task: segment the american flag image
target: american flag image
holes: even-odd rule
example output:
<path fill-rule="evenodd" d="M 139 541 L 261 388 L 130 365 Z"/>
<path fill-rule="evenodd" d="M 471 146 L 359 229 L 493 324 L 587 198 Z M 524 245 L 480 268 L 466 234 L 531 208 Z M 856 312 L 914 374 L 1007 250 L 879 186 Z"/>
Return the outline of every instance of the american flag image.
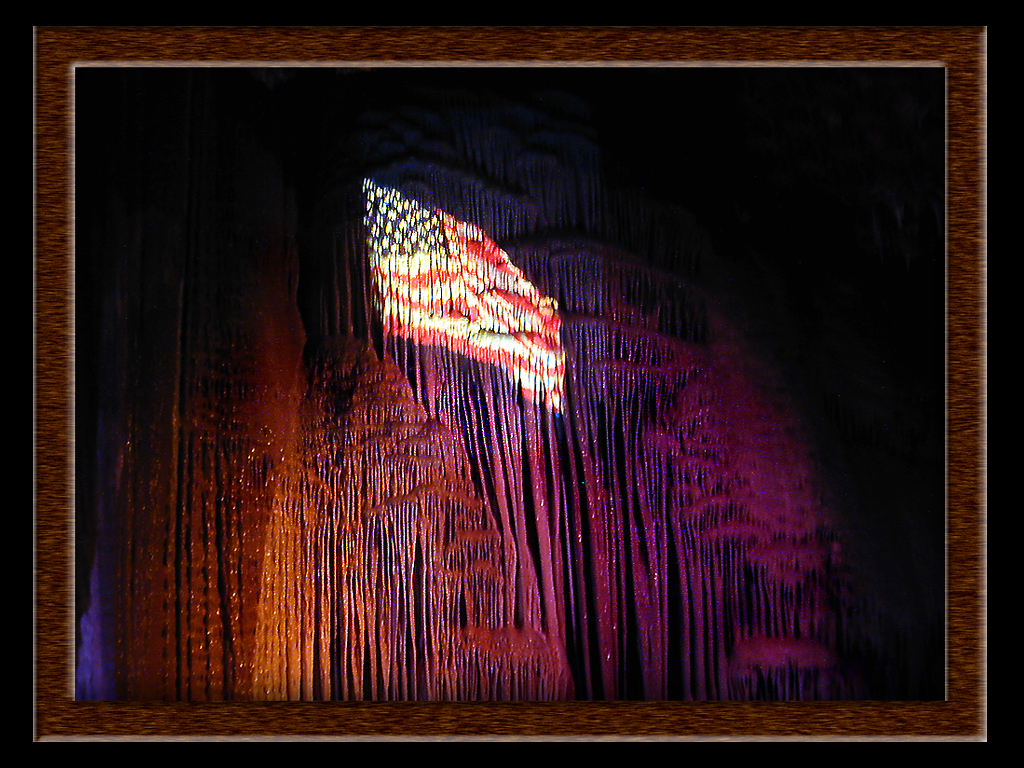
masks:
<path fill-rule="evenodd" d="M 457 220 L 444 211 L 428 208 L 396 191 L 366 179 L 364 186 L 370 262 L 378 289 L 385 333 L 443 347 L 504 369 L 518 382 L 527 396 L 557 412 L 562 409 L 565 359 L 556 300 L 542 295 L 509 258 L 477 225 Z"/>

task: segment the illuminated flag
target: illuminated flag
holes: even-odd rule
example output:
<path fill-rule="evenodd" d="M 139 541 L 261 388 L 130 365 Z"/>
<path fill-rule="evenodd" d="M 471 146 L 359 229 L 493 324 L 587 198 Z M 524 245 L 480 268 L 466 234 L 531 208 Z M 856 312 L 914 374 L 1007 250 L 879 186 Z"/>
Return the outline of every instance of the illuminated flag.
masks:
<path fill-rule="evenodd" d="M 532 399 L 545 402 L 552 410 L 562 410 L 564 359 L 556 301 L 540 294 L 508 257 L 478 226 L 457 220 L 443 211 L 428 209 L 395 191 L 365 180 L 370 262 L 380 295 L 384 327 L 387 334 L 445 346 L 463 354 L 504 368 Z"/>

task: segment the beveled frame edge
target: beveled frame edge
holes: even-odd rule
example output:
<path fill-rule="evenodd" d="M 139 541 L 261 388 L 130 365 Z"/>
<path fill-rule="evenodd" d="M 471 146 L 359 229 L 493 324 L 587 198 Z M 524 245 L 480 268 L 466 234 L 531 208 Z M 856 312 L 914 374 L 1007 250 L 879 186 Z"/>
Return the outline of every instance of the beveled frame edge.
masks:
<path fill-rule="evenodd" d="M 34 27 L 33 447 L 34 487 L 33 739 L 37 740 L 260 739 L 570 740 L 755 739 L 981 739 L 984 732 L 985 458 L 986 337 L 985 310 L 986 27 Z M 72 701 L 69 692 L 71 582 L 71 485 L 73 333 L 70 295 L 72 268 L 72 199 L 70 163 L 74 66 L 165 65 L 184 62 L 217 66 L 259 63 L 501 64 L 510 66 L 554 63 L 599 66 L 699 63 L 708 66 L 870 63 L 892 65 L 938 63 L 946 68 L 948 93 L 947 176 L 947 369 L 949 694 L 946 702 L 876 702 L 812 705 L 639 703 L 507 704 L 128 704 Z"/>

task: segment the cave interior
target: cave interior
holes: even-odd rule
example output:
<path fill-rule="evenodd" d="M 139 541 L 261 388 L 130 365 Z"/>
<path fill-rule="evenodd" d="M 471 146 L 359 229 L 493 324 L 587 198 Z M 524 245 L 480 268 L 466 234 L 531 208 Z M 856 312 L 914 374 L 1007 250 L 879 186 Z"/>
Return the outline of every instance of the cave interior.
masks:
<path fill-rule="evenodd" d="M 97 700 L 938 700 L 945 696 L 945 71 L 940 67 L 80 67 L 74 72 L 76 697 Z"/>

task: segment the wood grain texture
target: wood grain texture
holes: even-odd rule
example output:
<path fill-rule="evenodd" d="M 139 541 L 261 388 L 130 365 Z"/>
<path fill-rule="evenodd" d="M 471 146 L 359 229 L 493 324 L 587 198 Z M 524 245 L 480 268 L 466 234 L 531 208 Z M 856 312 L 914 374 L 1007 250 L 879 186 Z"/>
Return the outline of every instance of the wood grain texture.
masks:
<path fill-rule="evenodd" d="M 101 27 L 39 27 L 34 30 L 35 78 L 36 248 L 34 270 L 36 438 L 34 739 L 353 737 L 456 738 L 460 737 L 594 739 L 806 737 L 971 739 L 983 736 L 982 658 L 984 463 L 984 341 L 983 78 L 986 67 L 984 28 L 946 27 L 909 28 L 453 27 Z M 948 407 L 949 695 L 943 703 L 767 704 L 280 704 L 151 704 L 77 703 L 71 700 L 72 587 L 71 487 L 73 328 L 71 324 L 71 160 L 73 63 L 80 62 L 177 62 L 208 63 L 272 61 L 591 62 L 598 64 L 685 61 L 720 62 L 849 61 L 944 62 L 948 72 Z"/>

